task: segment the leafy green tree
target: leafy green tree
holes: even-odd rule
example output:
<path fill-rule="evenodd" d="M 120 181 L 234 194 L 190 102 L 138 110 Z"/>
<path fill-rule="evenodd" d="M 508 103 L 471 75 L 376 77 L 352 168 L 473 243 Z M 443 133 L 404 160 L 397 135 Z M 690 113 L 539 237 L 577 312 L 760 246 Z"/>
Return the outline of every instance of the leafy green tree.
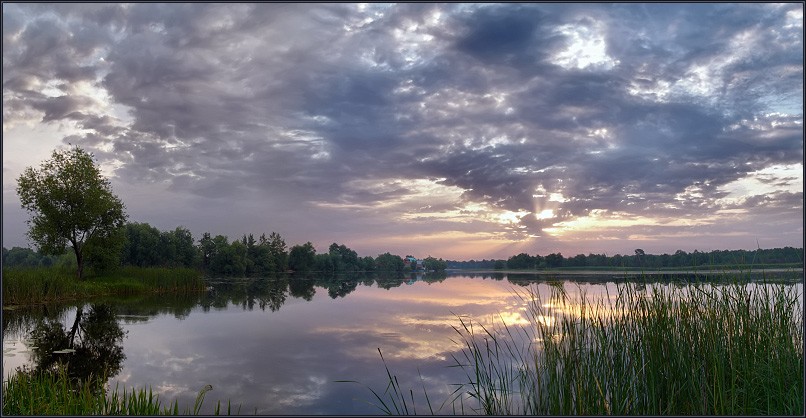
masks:
<path fill-rule="evenodd" d="M 89 241 L 86 246 L 86 264 L 97 272 L 108 272 L 120 265 L 121 251 L 127 240 L 125 227 L 122 226 L 110 234 L 105 236 L 101 236 L 94 240 Z"/>
<path fill-rule="evenodd" d="M 210 270 L 215 273 L 229 275 L 233 274 L 233 264 L 235 261 L 235 252 L 230 249 L 230 245 L 228 241 L 228 237 L 222 235 L 218 235 L 210 241 L 213 255 L 210 260 Z"/>
<path fill-rule="evenodd" d="M 447 263 L 440 258 L 439 261 L 433 257 L 429 256 L 423 260 L 424 267 L 426 270 L 430 270 L 439 271 L 447 269 Z"/>
<path fill-rule="evenodd" d="M 643 262 L 646 255 L 643 249 L 635 249 L 635 253 L 636 265 L 641 266 L 643 265 Z"/>
<path fill-rule="evenodd" d="M 403 258 L 397 255 L 393 255 L 388 252 L 387 253 L 381 254 L 375 259 L 376 269 L 383 271 L 394 271 L 399 272 L 403 270 L 404 264 Z"/>
<path fill-rule="evenodd" d="M 554 253 L 550 254 L 545 257 L 545 261 L 549 267 L 553 268 L 562 266 L 563 260 L 564 258 L 561 253 Z"/>
<path fill-rule="evenodd" d="M 305 272 L 313 269 L 316 265 L 316 259 L 315 261 L 316 252 L 311 242 L 307 242 L 306 244 L 293 246 L 289 252 L 288 263 L 289 268 L 295 271 Z"/>
<path fill-rule="evenodd" d="M 511 269 L 533 269 L 535 266 L 535 262 L 534 258 L 529 255 L 525 253 L 521 253 L 517 255 L 510 257 L 507 261 L 507 267 Z"/>
<path fill-rule="evenodd" d="M 189 267 L 196 265 L 198 253 L 196 248 L 194 245 L 194 241 L 191 232 L 187 229 L 181 226 L 180 226 L 169 232 L 167 234 L 175 249 L 175 257 L 173 261 L 174 265 Z"/>
<path fill-rule="evenodd" d="M 29 167 L 18 177 L 16 191 L 20 198 L 22 207 L 30 213 L 28 237 L 38 246 L 40 252 L 54 255 L 63 253 L 68 243 L 72 246 L 77 262 L 77 276 L 81 281 L 85 263 L 86 249 L 92 246 L 94 241 L 107 239 L 114 235 L 126 220 L 125 207 L 121 200 L 112 193 L 110 182 L 102 176 L 100 170 L 93 161 L 93 155 L 78 147 L 63 151 L 53 151 L 51 159 L 44 162 L 39 170 Z"/>
<path fill-rule="evenodd" d="M 365 271 L 369 271 L 374 270 L 375 266 L 375 260 L 370 256 L 366 256 L 362 259 L 363 263 L 363 268 Z"/>
<path fill-rule="evenodd" d="M 496 270 L 502 270 L 506 268 L 507 264 L 506 265 L 507 262 L 503 260 L 495 260 L 495 262 L 493 264 L 493 268 Z"/>
<path fill-rule="evenodd" d="M 575 266 L 584 267 L 587 265 L 587 259 L 585 255 L 583 254 L 579 254 L 574 257 L 573 258 Z"/>
<path fill-rule="evenodd" d="M 336 272 L 336 267 L 334 263 L 334 256 L 330 253 L 326 253 L 322 254 L 316 254 L 315 259 L 316 270 L 325 273 L 329 273 L 331 274 Z"/>
<path fill-rule="evenodd" d="M 121 250 L 121 260 L 124 265 L 133 265 L 143 267 L 156 266 L 160 264 L 161 252 L 161 232 L 156 228 L 151 226 L 147 223 L 128 222 L 125 226 L 126 241 Z"/>
<path fill-rule="evenodd" d="M 251 256 L 254 263 L 254 272 L 258 274 L 263 274 L 272 273 L 277 270 L 274 259 L 272 256 L 268 247 L 259 245 L 254 248 Z"/>
<path fill-rule="evenodd" d="M 278 233 L 272 232 L 267 239 L 264 234 L 260 236 L 259 245 L 267 245 L 274 260 L 276 271 L 284 271 L 288 266 L 288 259 L 289 255 L 286 251 L 286 243 Z"/>
<path fill-rule="evenodd" d="M 202 261 L 202 266 L 209 269 L 212 259 L 215 255 L 216 251 L 215 244 L 209 232 L 205 232 L 202 237 L 199 241 L 199 249 Z"/>
<path fill-rule="evenodd" d="M 28 248 L 14 247 L 10 251 L 3 247 L 3 267 L 17 267 L 19 266 L 26 267 L 38 266 L 39 262 L 39 254 Z"/>

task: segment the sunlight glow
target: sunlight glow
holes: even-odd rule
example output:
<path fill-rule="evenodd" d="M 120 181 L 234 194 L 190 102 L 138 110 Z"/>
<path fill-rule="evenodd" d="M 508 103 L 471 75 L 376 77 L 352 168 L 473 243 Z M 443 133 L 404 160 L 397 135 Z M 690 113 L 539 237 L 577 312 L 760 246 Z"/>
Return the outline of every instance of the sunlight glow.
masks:
<path fill-rule="evenodd" d="M 721 191 L 728 192 L 727 196 L 716 201 L 720 204 L 735 204 L 751 196 L 758 195 L 762 195 L 778 191 L 784 191 L 792 193 L 796 193 L 803 190 L 803 168 L 802 164 L 793 164 L 789 165 L 775 165 L 767 167 L 761 170 L 749 173 L 747 176 L 717 188 Z"/>
<path fill-rule="evenodd" d="M 540 220 L 541 219 L 549 219 L 554 217 L 554 213 L 552 209 L 546 209 L 541 212 L 537 214 L 535 214 L 536 219 Z"/>
<path fill-rule="evenodd" d="M 524 211 L 522 210 L 517 212 L 507 211 L 499 214 L 493 215 L 494 219 L 498 222 L 504 224 L 509 224 L 520 223 L 521 218 L 533 212 Z"/>
<path fill-rule="evenodd" d="M 607 55 L 605 37 L 604 39 L 602 24 L 595 20 L 592 27 L 584 25 L 563 25 L 557 28 L 558 32 L 568 37 L 570 41 L 567 49 L 561 52 L 554 57 L 555 63 L 565 68 L 571 68 L 584 69 L 592 66 L 598 68 L 609 70 L 620 62 Z"/>

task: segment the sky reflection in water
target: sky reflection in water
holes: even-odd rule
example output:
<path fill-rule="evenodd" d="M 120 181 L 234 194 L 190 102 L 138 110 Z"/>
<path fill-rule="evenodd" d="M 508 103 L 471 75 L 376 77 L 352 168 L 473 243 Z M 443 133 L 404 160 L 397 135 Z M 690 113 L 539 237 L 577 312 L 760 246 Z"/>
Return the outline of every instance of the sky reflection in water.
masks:
<path fill-rule="evenodd" d="M 459 336 L 451 326 L 459 326 L 459 316 L 472 318 L 473 322 L 488 327 L 502 318 L 509 325 L 526 323 L 526 303 L 514 293 L 524 292 L 529 281 L 501 280 L 452 276 L 438 282 L 419 281 L 386 289 L 361 279 L 335 286 L 356 288 L 344 296 L 331 295 L 318 281 L 310 301 L 289 295 L 284 281 L 244 285 L 223 283 L 220 288 L 228 297 L 194 296 L 192 300 L 168 299 L 149 303 L 136 301 L 119 308 L 121 326 L 128 333 L 122 342 L 125 358 L 121 372 L 109 380 L 110 387 L 140 388 L 150 386 L 166 402 L 177 398 L 181 405 L 192 405 L 199 390 L 209 383 L 215 389 L 207 394 L 202 412 L 211 413 L 216 402 L 242 404 L 242 413 L 275 414 L 378 414 L 380 410 L 358 399 L 374 402 L 374 397 L 364 384 L 382 393 L 388 381 L 378 350 L 382 351 L 391 372 L 397 376 L 403 390 L 414 390 L 419 414 L 428 411 L 422 393 L 424 385 L 435 408 L 456 388 L 449 384 L 465 382 L 462 369 L 448 367 L 455 364 L 451 355 L 460 356 Z M 563 279 L 562 286 L 573 300 L 581 289 L 590 298 L 613 297 L 618 293 L 614 281 L 578 282 Z M 549 303 L 551 287 L 543 278 L 541 283 L 529 285 L 539 292 L 548 313 L 553 310 Z M 9 358 L 4 352 L 4 375 L 28 358 L 23 353 Z M 18 343 L 24 336 L 14 336 L 5 332 L 4 349 Z M 257 295 L 253 304 L 243 294 L 244 286 L 252 286 Z M 76 316 L 74 307 L 60 320 L 68 324 Z M 361 383 L 337 383 L 336 380 L 354 380 Z M 549 323 L 552 318 L 548 315 L 541 319 Z"/>

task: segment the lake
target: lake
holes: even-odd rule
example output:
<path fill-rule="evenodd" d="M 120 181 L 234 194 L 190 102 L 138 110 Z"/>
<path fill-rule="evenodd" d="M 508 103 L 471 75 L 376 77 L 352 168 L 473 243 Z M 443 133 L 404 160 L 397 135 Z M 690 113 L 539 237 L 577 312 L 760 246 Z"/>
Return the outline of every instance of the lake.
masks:
<path fill-rule="evenodd" d="M 368 386 L 381 394 L 389 381 L 379 351 L 404 390 L 414 390 L 418 413 L 428 413 L 423 394 L 424 387 L 435 409 L 456 387 L 450 384 L 467 382 L 463 371 L 455 366 L 454 356 L 461 357 L 461 340 L 453 327 L 459 325 L 459 315 L 489 327 L 498 318 L 515 325 L 524 323 L 525 303 L 516 294 L 530 287 L 547 296 L 555 279 L 569 294 L 586 293 L 588 297 L 613 297 L 625 279 L 624 273 L 543 275 L 525 274 L 473 274 L 459 273 L 397 276 L 367 275 L 327 278 L 314 276 L 267 279 L 210 279 L 206 293 L 183 295 L 139 295 L 108 297 L 54 306 L 3 311 L 3 377 L 31 361 L 31 335 L 40 321 L 57 321 L 69 333 L 77 316 L 102 324 L 78 330 L 78 339 L 90 340 L 106 330 L 120 328 L 125 334 L 117 340 L 98 337 L 94 357 L 84 362 L 90 367 L 107 364 L 116 372 L 108 381 L 108 387 L 141 388 L 151 386 L 165 404 L 177 398 L 181 407 L 193 404 L 200 389 L 209 384 L 214 388 L 206 396 L 202 413 L 211 413 L 217 400 L 242 405 L 241 414 L 293 414 L 380 414 Z M 686 286 L 684 280 L 695 280 L 694 274 L 629 278 L 648 282 L 647 286 Z M 799 271 L 766 276 L 795 287 L 802 299 L 803 273 Z M 92 313 L 103 311 L 97 305 L 111 307 L 112 320 Z M 336 382 L 346 379 L 361 383 Z"/>

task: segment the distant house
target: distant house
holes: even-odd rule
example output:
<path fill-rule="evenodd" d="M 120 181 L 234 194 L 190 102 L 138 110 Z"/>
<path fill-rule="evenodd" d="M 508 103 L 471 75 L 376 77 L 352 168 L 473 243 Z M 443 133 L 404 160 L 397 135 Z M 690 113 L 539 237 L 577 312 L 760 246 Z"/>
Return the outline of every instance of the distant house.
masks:
<path fill-rule="evenodd" d="M 409 256 L 404 259 L 404 267 L 407 266 L 411 268 L 413 270 L 419 271 L 424 270 L 424 265 L 422 260 L 418 260 L 413 257 Z"/>

